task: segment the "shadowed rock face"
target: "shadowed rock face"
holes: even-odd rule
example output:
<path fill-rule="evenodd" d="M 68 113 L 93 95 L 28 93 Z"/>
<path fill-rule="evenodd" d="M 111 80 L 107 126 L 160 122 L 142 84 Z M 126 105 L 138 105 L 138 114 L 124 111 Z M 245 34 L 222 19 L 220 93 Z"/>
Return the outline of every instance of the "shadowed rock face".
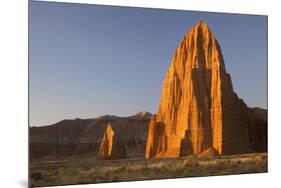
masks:
<path fill-rule="evenodd" d="M 30 159 L 32 160 L 44 158 L 56 159 L 71 156 L 90 155 L 94 157 L 98 157 L 100 146 L 101 143 L 108 125 L 110 123 L 113 130 L 116 135 L 122 135 L 119 139 L 123 144 L 128 157 L 144 157 L 149 123 L 151 114 L 147 112 L 142 112 L 135 115 L 127 117 L 120 117 L 107 115 L 91 119 L 82 119 L 64 120 L 52 125 L 39 127 L 34 127 L 30 128 Z"/>
<path fill-rule="evenodd" d="M 150 122 L 146 150 L 146 158 L 161 157 L 178 157 L 192 154 L 209 153 L 204 151 L 212 151 L 212 153 L 225 154 L 236 154 L 253 152 L 250 141 L 255 142 L 256 138 L 254 131 L 250 132 L 250 129 L 255 130 L 254 114 L 240 98 L 236 94 L 233 90 L 230 75 L 226 72 L 223 58 L 220 47 L 214 35 L 202 20 L 198 24 L 194 25 L 190 31 L 186 33 L 175 52 L 163 83 L 159 107 L 157 115 L 152 117 Z M 265 150 L 264 145 L 259 150 Z M 262 131 L 260 128 L 257 132 Z"/>
<path fill-rule="evenodd" d="M 249 127 L 249 131 L 250 145 L 253 150 L 257 152 L 267 152 L 267 110 L 259 108 L 251 108 L 252 116 L 252 122 Z"/>
<path fill-rule="evenodd" d="M 120 140 L 120 138 L 118 138 L 122 135 L 116 135 L 111 125 L 112 124 L 108 124 L 106 129 L 102 140 L 100 145 L 99 152 L 99 159 L 121 159 L 126 158 L 126 156 L 124 146 Z"/>

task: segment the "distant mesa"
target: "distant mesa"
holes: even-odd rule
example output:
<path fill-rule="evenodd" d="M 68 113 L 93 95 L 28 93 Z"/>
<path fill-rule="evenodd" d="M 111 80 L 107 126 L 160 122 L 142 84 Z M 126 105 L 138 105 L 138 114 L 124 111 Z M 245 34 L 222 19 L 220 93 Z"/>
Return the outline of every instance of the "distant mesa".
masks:
<path fill-rule="evenodd" d="M 138 113 L 137 112 L 136 116 L 143 117 L 150 117 L 152 114 L 148 112 L 144 111 L 142 111 Z"/>
<path fill-rule="evenodd" d="M 120 117 L 112 115 L 106 115 L 95 118 L 85 119 L 81 119 L 63 120 L 57 123 L 51 125 L 38 127 L 30 127 L 30 156 L 31 160 L 46 158 L 60 158 L 70 156 L 90 155 L 94 158 L 99 158 L 99 154 L 102 140 L 104 140 L 105 134 L 109 124 L 110 124 L 115 136 L 117 136 L 124 146 L 127 158 L 136 157 L 144 157 L 145 155 L 146 142 L 148 130 L 148 126 L 150 121 L 149 112 L 141 113 L 140 114 L 126 117 Z"/>
<path fill-rule="evenodd" d="M 111 159 L 109 160 L 116 159 L 121 159 L 126 158 L 125 150 L 124 146 L 114 131 L 110 123 L 109 122 L 106 129 L 102 140 L 100 145 L 99 152 L 99 159 Z"/>
<path fill-rule="evenodd" d="M 95 119 L 99 119 L 110 120 L 114 120 L 118 119 L 118 117 L 113 115 L 111 115 L 105 114 L 107 115 L 100 116 Z"/>
<path fill-rule="evenodd" d="M 192 155 L 222 155 L 248 153 L 255 152 L 263 152 L 267 150 L 267 123 L 261 118 L 257 118 L 254 114 L 260 114 L 264 111 L 255 109 L 256 113 L 245 104 L 243 100 L 239 98 L 233 89 L 230 75 L 226 71 L 223 56 L 219 44 L 214 35 L 204 21 L 200 21 L 198 24 L 194 25 L 190 31 L 185 34 L 174 53 L 171 64 L 166 74 L 163 84 L 158 113 L 152 117 L 150 123 L 146 149 L 146 158 L 169 157 L 176 157 Z M 263 140 L 259 140 L 262 136 Z"/>
<path fill-rule="evenodd" d="M 134 119 L 150 119 L 152 115 L 151 113 L 144 111 L 142 111 L 135 114 L 136 115 L 130 116 L 130 117 Z"/>

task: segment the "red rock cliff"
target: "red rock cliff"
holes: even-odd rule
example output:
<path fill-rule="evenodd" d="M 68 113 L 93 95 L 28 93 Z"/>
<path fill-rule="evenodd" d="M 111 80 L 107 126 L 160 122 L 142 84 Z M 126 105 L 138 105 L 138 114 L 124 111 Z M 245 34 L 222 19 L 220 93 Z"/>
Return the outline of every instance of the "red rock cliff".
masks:
<path fill-rule="evenodd" d="M 230 76 L 226 71 L 223 58 L 220 47 L 214 35 L 202 20 L 198 24 L 194 25 L 190 31 L 186 33 L 174 53 L 171 64 L 164 79 L 158 112 L 156 116 L 152 117 L 150 122 L 146 150 L 146 158 L 159 157 L 174 157 L 185 156 L 191 154 L 199 154 L 211 149 L 220 154 L 235 154 L 251 152 L 251 148 L 249 148 L 249 126 L 252 122 L 251 118 L 251 112 L 245 103 L 236 94 L 233 90 L 232 84 Z"/>

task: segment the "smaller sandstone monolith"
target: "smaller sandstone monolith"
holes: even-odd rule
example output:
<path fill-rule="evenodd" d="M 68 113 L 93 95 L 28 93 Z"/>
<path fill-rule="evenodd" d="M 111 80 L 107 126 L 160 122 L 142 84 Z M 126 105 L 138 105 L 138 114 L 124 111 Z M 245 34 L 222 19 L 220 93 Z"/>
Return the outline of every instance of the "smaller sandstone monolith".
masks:
<path fill-rule="evenodd" d="M 119 159 L 126 158 L 125 149 L 121 142 L 119 140 L 112 127 L 110 123 L 108 124 L 101 142 L 98 155 L 99 159 L 108 160 Z"/>

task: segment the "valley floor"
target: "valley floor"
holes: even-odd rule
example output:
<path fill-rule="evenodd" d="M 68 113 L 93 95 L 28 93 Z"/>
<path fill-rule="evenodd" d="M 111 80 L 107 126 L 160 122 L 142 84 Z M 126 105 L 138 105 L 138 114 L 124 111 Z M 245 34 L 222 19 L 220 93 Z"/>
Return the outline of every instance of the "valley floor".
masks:
<path fill-rule="evenodd" d="M 267 172 L 267 153 L 256 153 L 254 154 L 235 155 L 229 156 L 205 157 L 195 157 L 195 156 L 176 158 L 158 159 L 149 159 L 149 160 L 137 158 L 123 160 L 99 161 L 89 157 L 81 157 L 66 159 L 65 160 L 35 161 L 30 163 L 30 183 L 32 187 L 58 185 L 77 184 L 96 183 L 111 182 L 126 181 L 171 178 L 190 177 L 222 175 L 239 174 L 252 173 L 262 173 Z"/>

